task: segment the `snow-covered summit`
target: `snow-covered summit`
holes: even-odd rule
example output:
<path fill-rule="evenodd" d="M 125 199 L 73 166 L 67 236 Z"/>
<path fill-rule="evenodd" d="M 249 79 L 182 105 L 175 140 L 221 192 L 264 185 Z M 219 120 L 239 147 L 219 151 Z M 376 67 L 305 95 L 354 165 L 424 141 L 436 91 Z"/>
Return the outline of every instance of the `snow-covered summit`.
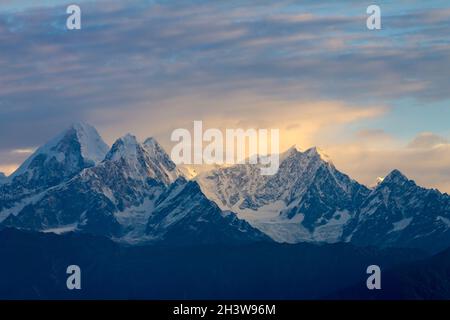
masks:
<path fill-rule="evenodd" d="M 174 181 L 179 175 L 175 165 L 167 154 L 155 139 L 152 138 L 148 139 L 143 143 L 138 142 L 137 138 L 130 134 L 128 134 L 116 140 L 111 149 L 108 153 L 105 158 L 106 161 L 118 162 L 123 162 L 125 172 L 131 177 L 136 180 L 151 178 L 161 181 L 167 185 Z"/>
<path fill-rule="evenodd" d="M 254 226 L 265 232 L 280 242 L 317 241 L 337 241 L 342 234 L 344 225 L 349 218 L 349 212 L 355 208 L 355 202 L 363 195 L 369 193 L 368 189 L 338 171 L 319 148 L 311 148 L 303 152 L 295 145 L 280 155 L 280 164 L 278 172 L 272 176 L 261 176 L 255 165 L 235 166 L 228 168 L 215 170 L 207 174 L 201 175 L 197 178 L 205 194 L 221 206 L 222 210 L 230 210 L 238 213 L 240 217 L 246 219 Z M 335 212 L 343 212 L 335 216 Z"/>
<path fill-rule="evenodd" d="M 151 137 L 146 139 L 143 145 L 145 150 L 146 150 L 150 157 L 156 161 L 160 162 L 165 165 L 168 169 L 173 170 L 175 170 L 176 166 L 164 149 L 155 138 Z"/>
<path fill-rule="evenodd" d="M 71 126 L 37 149 L 0 187 L 0 221 L 10 213 L 15 213 L 28 204 L 31 200 L 35 198 L 47 189 L 55 186 L 69 180 L 83 170 L 94 166 L 103 160 L 108 148 L 94 127 L 84 123 L 76 123 Z"/>
<path fill-rule="evenodd" d="M 281 162 L 285 159 L 296 155 L 297 154 L 302 152 L 302 150 L 297 145 L 293 145 L 285 151 L 281 153 L 280 154 L 280 162 Z"/>
<path fill-rule="evenodd" d="M 150 241 L 167 241 L 175 243 L 208 243 L 262 239 L 261 231 L 276 241 L 294 243 L 302 241 L 321 242 L 351 241 L 356 244 L 365 245 L 415 247 L 434 250 L 450 246 L 450 197 L 436 190 L 422 188 L 395 169 L 370 190 L 338 170 L 319 148 L 310 148 L 304 151 L 295 146 L 280 154 L 279 170 L 272 176 L 261 175 L 260 164 L 243 164 L 219 167 L 198 174 L 193 181 L 186 181 L 185 176 L 192 177 L 196 172 L 184 172 L 175 165 L 156 139 L 150 137 L 142 143 L 131 133 L 117 139 L 109 151 L 95 129 L 87 124 L 76 123 L 37 150 L 6 183 L 0 184 L 0 224 L 7 226 L 43 231 L 54 230 L 80 230 L 119 238 L 125 242 L 138 243 L 144 238 Z"/>
<path fill-rule="evenodd" d="M 332 164 L 331 158 L 321 149 L 317 147 L 312 147 L 310 148 L 304 152 L 308 157 L 321 159 L 321 160 L 329 163 Z"/>
<path fill-rule="evenodd" d="M 144 151 L 141 144 L 137 140 L 137 138 L 133 135 L 129 133 L 121 137 L 116 140 L 107 154 L 104 160 L 115 161 L 123 160 L 128 161 L 137 161 Z"/>
<path fill-rule="evenodd" d="M 165 151 L 154 137 L 149 137 L 144 141 L 144 145 L 146 149 L 149 153 L 150 155 L 158 157 L 159 156 L 163 153 L 165 154 Z"/>
<path fill-rule="evenodd" d="M 91 161 L 96 164 L 102 161 L 110 148 L 102 139 L 96 129 L 92 126 L 86 123 L 82 122 L 76 122 L 71 127 L 76 133 L 81 147 L 81 151 L 82 155 L 87 161 Z"/>
<path fill-rule="evenodd" d="M 99 135 L 95 128 L 88 124 L 79 122 L 72 125 L 39 148 L 12 174 L 11 179 L 31 171 L 35 172 L 39 166 L 42 170 L 45 167 L 53 166 L 55 162 L 59 163 L 63 173 L 68 171 L 73 173 L 79 171 L 80 167 L 85 167 L 92 166 L 103 160 L 109 148 Z M 31 172 L 29 178 L 32 178 L 33 174 Z"/>
<path fill-rule="evenodd" d="M 396 169 L 395 169 L 389 173 L 382 181 L 379 185 L 393 184 L 391 183 L 402 184 L 406 183 L 410 181 L 403 173 Z"/>

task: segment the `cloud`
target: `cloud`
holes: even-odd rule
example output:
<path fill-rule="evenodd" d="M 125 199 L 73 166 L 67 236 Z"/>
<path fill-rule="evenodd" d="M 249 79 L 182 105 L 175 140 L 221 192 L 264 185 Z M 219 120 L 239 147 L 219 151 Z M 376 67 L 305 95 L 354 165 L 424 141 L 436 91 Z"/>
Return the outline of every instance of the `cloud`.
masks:
<path fill-rule="evenodd" d="M 362 141 L 354 141 L 350 143 L 342 144 L 334 146 L 330 146 L 326 150 L 333 160 L 334 164 L 341 170 L 347 173 L 357 180 L 367 185 L 373 185 L 378 177 L 385 177 L 392 169 L 398 169 L 407 175 L 411 179 L 415 180 L 419 185 L 431 188 L 438 188 L 440 191 L 450 193 L 450 144 L 447 139 L 432 133 L 420 133 L 405 146 L 398 141 L 392 138 L 388 139 L 384 134 L 376 134 L 380 140 L 379 143 L 367 144 Z M 373 135 L 369 137 L 373 142 L 374 136 Z"/>
<path fill-rule="evenodd" d="M 275 96 L 233 91 L 227 94 L 222 93 L 209 89 L 203 94 L 187 95 L 153 103 L 155 108 L 146 108 L 145 103 L 139 112 L 124 114 L 121 121 L 101 129 L 106 135 L 116 137 L 130 130 L 129 122 L 133 124 L 133 132 L 142 138 L 151 135 L 155 136 L 169 149 L 171 145 L 169 138 L 172 130 L 179 128 L 191 128 L 194 120 L 202 120 L 205 127 L 224 129 L 229 128 L 271 128 L 280 130 L 281 148 L 287 148 L 294 144 L 302 145 L 302 147 L 311 146 L 321 140 L 325 140 L 330 136 L 336 137 L 337 133 L 343 126 L 361 121 L 380 117 L 386 112 L 386 108 L 382 106 L 375 106 L 361 108 L 357 105 L 353 105 L 338 101 L 283 100 Z"/>
<path fill-rule="evenodd" d="M 31 155 L 35 148 L 25 148 L 21 149 L 11 149 L 13 150 L 5 149 L 0 149 L 0 171 L 8 175 L 9 175 L 15 171 L 25 159 Z"/>
<path fill-rule="evenodd" d="M 28 155 L 34 152 L 35 149 L 33 148 L 28 148 L 24 149 L 15 149 L 11 151 L 11 153 L 16 154 L 28 154 Z"/>
<path fill-rule="evenodd" d="M 0 17 L 1 24 L 0 64 L 2 68 L 0 94 L 4 116 L 0 122 L 3 128 L 11 127 L 9 119 L 29 112 L 45 128 L 49 124 L 67 122 L 67 118 L 84 119 L 94 112 L 113 112 L 117 109 L 129 112 L 146 103 L 151 109 L 150 101 L 157 103 L 165 97 L 209 90 L 213 86 L 224 93 L 244 89 L 260 95 L 269 92 L 281 97 L 288 96 L 309 100 L 347 100 L 364 107 L 369 98 L 373 102 L 406 96 L 419 98 L 448 97 L 445 67 L 450 65 L 449 51 L 439 37 L 431 35 L 424 26 L 412 34 L 404 33 L 397 27 L 395 44 L 390 34 L 379 34 L 373 42 L 373 34 L 356 26 L 364 25 L 362 16 L 317 13 L 313 2 L 307 2 L 300 12 L 285 12 L 293 2 L 285 1 L 265 6 L 238 1 L 227 3 L 199 1 L 194 4 L 178 1 L 162 4 L 132 1 L 125 5 L 117 3 L 105 5 L 88 3 L 82 7 L 86 13 L 82 32 L 64 31 L 65 13 L 54 7 L 35 9 Z M 421 35 L 435 41 L 425 46 L 407 40 Z M 448 31 L 448 23 L 444 20 L 438 20 L 440 27 Z M 22 127 L 30 126 L 27 117 L 23 117 Z M 416 21 L 429 19 L 415 14 Z M 398 18 L 408 22 L 409 14 Z M 23 24 L 20 30 L 13 30 L 18 24 Z M 428 17 L 436 12 L 428 10 Z"/>
<path fill-rule="evenodd" d="M 445 145 L 449 145 L 449 140 L 445 138 L 438 135 L 434 134 L 431 132 L 423 132 L 416 136 L 408 145 L 409 148 L 422 149 L 428 149 L 436 147 L 444 147 Z"/>
<path fill-rule="evenodd" d="M 380 140 L 389 139 L 392 137 L 391 136 L 381 129 L 362 129 L 356 132 L 356 137 L 361 140 Z"/>
<path fill-rule="evenodd" d="M 389 167 L 375 161 L 375 154 L 396 159 L 400 156 L 382 153 L 400 148 L 406 153 L 419 154 L 416 147 L 404 148 L 395 138 L 397 127 L 409 122 L 408 134 L 424 131 L 438 131 L 434 128 L 418 128 L 422 119 L 439 113 L 433 105 L 450 101 L 449 83 L 450 65 L 450 20 L 442 2 L 434 1 L 430 4 L 390 4 L 383 17 L 383 31 L 370 33 L 365 27 L 365 10 L 358 0 L 324 4 L 316 1 L 256 1 L 128 1 L 105 1 L 100 2 L 82 1 L 83 30 L 74 32 L 65 31 L 66 14 L 61 1 L 38 6 L 33 2 L 1 1 L 4 10 L 0 10 L 0 157 L 0 164 L 19 164 L 25 154 L 12 154 L 11 150 L 24 149 L 40 145 L 74 121 L 85 120 L 96 125 L 109 143 L 124 132 L 131 131 L 142 137 L 153 135 L 166 142 L 173 128 L 189 126 L 193 120 L 203 120 L 210 126 L 250 126 L 279 127 L 284 137 L 283 146 L 296 143 L 303 146 L 318 145 L 336 150 L 337 161 L 366 181 L 372 176 L 382 176 Z M 414 113 L 403 113 L 399 123 L 386 128 L 391 121 L 382 121 L 378 131 L 363 130 L 353 137 L 353 130 L 369 125 L 375 119 L 390 120 L 397 106 L 407 103 L 420 104 L 424 108 Z M 407 169 L 412 175 L 421 174 L 423 168 L 417 163 L 417 170 Z M 373 169 L 365 165 L 366 156 L 373 160 Z M 401 160 L 386 163 L 406 166 Z"/>
<path fill-rule="evenodd" d="M 18 168 L 19 164 L 11 164 L 9 165 L 5 164 L 7 165 L 0 165 L 0 173 L 4 173 L 7 177 L 8 176 L 11 174 Z"/>

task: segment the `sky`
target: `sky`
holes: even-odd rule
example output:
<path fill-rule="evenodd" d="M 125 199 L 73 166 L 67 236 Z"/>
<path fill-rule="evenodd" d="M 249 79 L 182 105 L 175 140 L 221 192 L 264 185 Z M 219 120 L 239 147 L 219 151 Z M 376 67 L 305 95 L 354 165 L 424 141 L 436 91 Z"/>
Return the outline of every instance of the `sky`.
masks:
<path fill-rule="evenodd" d="M 153 135 L 170 151 L 170 133 L 177 128 L 192 128 L 194 120 L 203 120 L 204 126 L 214 128 L 279 128 L 282 150 L 295 144 L 304 149 L 317 145 L 330 157 L 337 168 L 362 183 L 371 185 L 394 169 L 398 169 L 421 185 L 450 193 L 450 3 L 446 1 L 361 1 L 217 0 L 129 1 L 64 1 L 0 0 L 0 171 L 10 174 L 36 148 L 74 122 L 85 121 L 94 125 L 109 144 L 129 131 L 142 139 Z M 66 30 L 66 7 L 74 2 L 82 9 L 82 30 Z M 381 7 L 382 30 L 366 29 L 367 7 L 375 3 Z"/>

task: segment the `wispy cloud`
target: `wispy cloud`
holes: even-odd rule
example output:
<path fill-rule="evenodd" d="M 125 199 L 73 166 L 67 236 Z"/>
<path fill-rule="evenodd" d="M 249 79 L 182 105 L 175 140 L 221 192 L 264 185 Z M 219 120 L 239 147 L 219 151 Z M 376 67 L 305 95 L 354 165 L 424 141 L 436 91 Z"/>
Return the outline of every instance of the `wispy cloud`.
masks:
<path fill-rule="evenodd" d="M 15 149 L 11 151 L 11 153 L 16 154 L 28 154 L 28 155 L 34 152 L 35 149 L 33 148 L 28 148 L 24 149 Z"/>
<path fill-rule="evenodd" d="M 394 168 L 400 169 L 404 173 L 419 184 L 431 188 L 437 188 L 444 192 L 450 193 L 450 144 L 447 139 L 432 133 L 422 133 L 413 138 L 409 143 L 403 145 L 385 133 L 378 132 L 373 135 L 367 136 L 363 139 L 358 139 L 354 141 L 327 147 L 327 151 L 330 155 L 338 168 L 344 171 L 352 173 L 352 177 L 363 183 L 370 185 L 374 185 L 376 177 L 381 177 L 385 176 Z"/>
<path fill-rule="evenodd" d="M 383 4 L 383 31 L 371 32 L 365 28 L 366 4 L 351 0 L 333 3 L 314 1 L 208 1 L 204 0 L 142 1 L 105 1 L 81 1 L 83 16 L 83 30 L 74 32 L 65 31 L 65 1 L 36 2 L 32 1 L 0 1 L 0 137 L 0 163 L 20 163 L 24 155 L 10 152 L 41 144 L 73 121 L 86 120 L 97 125 L 109 143 L 117 136 L 130 130 L 141 136 L 156 135 L 164 142 L 173 128 L 188 125 L 194 120 L 201 119 L 206 123 L 268 125 L 284 128 L 285 144 L 353 144 L 353 131 L 367 127 L 375 119 L 390 119 L 398 106 L 411 102 L 423 105 L 423 109 L 403 113 L 401 121 L 409 124 L 406 132 L 400 132 L 398 123 L 388 126 L 392 121 L 381 121 L 378 129 L 388 133 L 360 132 L 359 147 L 371 136 L 373 143 L 386 139 L 398 146 L 402 141 L 395 135 L 412 136 L 424 130 L 441 134 L 444 129 L 435 127 L 424 128 L 420 125 L 424 118 L 440 114 L 434 105 L 450 101 L 449 81 L 450 67 L 450 22 L 448 9 L 443 1 L 418 2 L 410 0 L 407 5 L 390 2 Z M 348 166 L 350 175 L 359 169 Z"/>
<path fill-rule="evenodd" d="M 418 149 L 427 149 L 439 147 L 444 147 L 450 145 L 450 141 L 447 139 L 431 132 L 424 132 L 422 133 L 421 133 L 412 140 L 408 145 L 409 148 Z"/>

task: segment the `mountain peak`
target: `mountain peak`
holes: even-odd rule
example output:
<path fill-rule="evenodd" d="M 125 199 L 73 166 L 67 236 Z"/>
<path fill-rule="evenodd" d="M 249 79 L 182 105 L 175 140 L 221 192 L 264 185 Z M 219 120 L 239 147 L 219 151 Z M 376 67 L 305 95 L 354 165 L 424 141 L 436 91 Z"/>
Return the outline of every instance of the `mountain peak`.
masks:
<path fill-rule="evenodd" d="M 155 139 L 147 139 L 144 144 L 138 142 L 135 136 L 130 134 L 128 134 L 116 140 L 111 149 L 106 157 L 106 160 L 117 162 L 125 162 L 126 166 L 127 175 L 137 180 L 140 180 L 146 178 L 153 178 L 168 184 L 175 180 L 178 176 L 178 172 L 176 170 L 176 166 Z"/>
<path fill-rule="evenodd" d="M 409 180 L 406 176 L 397 169 L 395 169 L 389 173 L 383 180 L 381 183 L 383 185 L 389 183 L 398 183 L 403 184 L 404 182 L 408 182 Z"/>
<path fill-rule="evenodd" d="M 285 159 L 295 155 L 301 153 L 301 149 L 296 145 L 294 144 L 288 149 L 282 153 L 280 155 L 280 161 L 282 161 Z"/>
<path fill-rule="evenodd" d="M 156 153 L 165 152 L 164 150 L 158 142 L 154 137 L 149 137 L 151 138 L 147 138 L 144 143 L 144 146 L 149 153 Z"/>
<path fill-rule="evenodd" d="M 123 142 L 124 144 L 129 145 L 136 145 L 140 143 L 137 140 L 136 136 L 135 136 L 130 133 L 128 133 L 123 136 L 117 139 Z"/>
<path fill-rule="evenodd" d="M 158 166 L 170 179 L 172 181 L 178 177 L 180 173 L 176 171 L 176 166 L 164 149 L 158 142 L 155 138 L 151 137 L 146 139 L 143 145 L 145 150 L 149 156 Z"/>
<path fill-rule="evenodd" d="M 302 152 L 302 149 L 296 144 L 292 145 L 287 151 L 296 152 Z"/>
<path fill-rule="evenodd" d="M 144 142 L 144 144 L 148 144 L 151 145 L 155 144 L 159 145 L 159 144 L 155 138 L 153 137 L 148 137 Z"/>
<path fill-rule="evenodd" d="M 78 141 L 80 144 L 82 156 L 88 160 L 96 164 L 102 161 L 109 150 L 109 146 L 104 142 L 99 134 L 95 128 L 89 124 L 84 122 L 77 122 L 72 124 L 71 129 L 75 130 L 77 137 Z"/>
<path fill-rule="evenodd" d="M 321 149 L 317 147 L 312 147 L 310 148 L 304 152 L 307 155 L 311 157 L 317 157 L 321 159 L 326 162 L 330 162 L 331 164 L 331 160 L 329 156 Z"/>
<path fill-rule="evenodd" d="M 324 151 L 317 147 L 312 147 L 303 152 L 302 151 L 297 145 L 293 145 L 288 149 L 284 152 L 280 154 L 280 160 L 281 162 L 287 159 L 291 158 L 295 158 L 299 156 L 302 158 L 313 159 L 319 159 L 325 162 L 332 164 L 332 162 L 330 158 Z"/>
<path fill-rule="evenodd" d="M 70 125 L 69 129 L 75 129 L 77 131 L 83 131 L 92 129 L 96 129 L 94 127 L 86 122 L 78 121 L 80 122 L 75 122 Z"/>
<path fill-rule="evenodd" d="M 35 171 L 38 166 L 44 171 L 59 166 L 59 170 L 68 170 L 70 175 L 84 167 L 92 166 L 103 160 L 109 148 L 100 136 L 95 128 L 85 123 L 80 122 L 73 124 L 40 147 L 13 173 L 12 178 L 23 174 L 31 170 Z M 55 166 L 55 162 L 60 164 Z M 69 166 L 74 166 L 74 168 L 69 168 Z M 38 175 L 34 177 L 38 180 Z M 52 162 L 51 166 L 48 161 Z M 32 176 L 30 172 L 29 177 Z"/>
<path fill-rule="evenodd" d="M 121 137 L 116 140 L 108 153 L 106 157 L 107 160 L 116 161 L 120 159 L 124 159 L 124 160 L 133 158 L 136 159 L 141 148 L 140 144 L 135 136 L 129 133 Z"/>
<path fill-rule="evenodd" d="M 171 170 L 174 170 L 176 166 L 172 161 L 169 156 L 164 149 L 158 142 L 155 138 L 151 137 L 146 139 L 143 145 L 149 156 L 158 162 L 163 163 Z"/>

